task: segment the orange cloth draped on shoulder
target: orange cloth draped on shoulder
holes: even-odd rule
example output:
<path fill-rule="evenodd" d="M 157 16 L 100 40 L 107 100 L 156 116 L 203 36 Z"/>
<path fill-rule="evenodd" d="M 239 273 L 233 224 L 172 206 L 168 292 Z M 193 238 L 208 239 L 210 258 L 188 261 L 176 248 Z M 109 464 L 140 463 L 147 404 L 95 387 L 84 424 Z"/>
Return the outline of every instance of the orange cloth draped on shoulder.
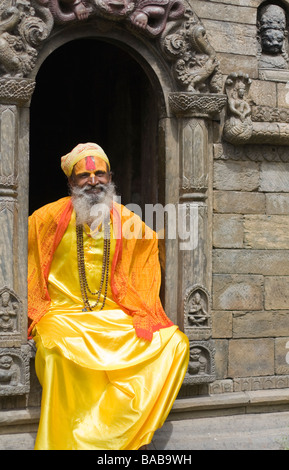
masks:
<path fill-rule="evenodd" d="M 161 277 L 158 254 L 158 242 L 156 234 L 143 223 L 140 218 L 120 204 L 114 203 L 111 213 L 116 241 L 115 255 L 112 262 L 111 279 L 111 288 L 113 299 L 124 312 L 132 316 L 134 326 L 137 336 L 151 341 L 154 332 L 173 325 L 163 310 L 159 297 Z M 51 302 L 48 290 L 48 278 L 53 256 L 68 226 L 73 209 L 70 197 L 66 197 L 45 206 L 34 212 L 29 219 L 29 225 L 28 288 L 28 310 L 29 324 L 28 335 L 31 336 L 34 327 L 49 309 Z"/>

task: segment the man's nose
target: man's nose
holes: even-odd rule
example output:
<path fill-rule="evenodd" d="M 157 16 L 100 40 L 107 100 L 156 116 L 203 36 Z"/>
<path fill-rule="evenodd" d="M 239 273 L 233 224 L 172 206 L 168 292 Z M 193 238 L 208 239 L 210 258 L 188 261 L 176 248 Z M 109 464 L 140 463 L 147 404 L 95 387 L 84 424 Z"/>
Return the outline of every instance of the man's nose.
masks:
<path fill-rule="evenodd" d="M 88 181 L 90 185 L 96 185 L 98 181 L 98 180 L 97 176 L 93 173 L 91 173 L 89 177 L 89 181 Z"/>

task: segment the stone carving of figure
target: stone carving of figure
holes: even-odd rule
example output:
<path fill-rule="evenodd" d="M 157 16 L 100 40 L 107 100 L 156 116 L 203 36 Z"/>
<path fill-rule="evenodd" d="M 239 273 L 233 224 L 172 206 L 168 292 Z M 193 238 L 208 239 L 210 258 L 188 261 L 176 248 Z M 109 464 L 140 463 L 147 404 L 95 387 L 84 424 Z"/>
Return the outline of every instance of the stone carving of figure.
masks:
<path fill-rule="evenodd" d="M 85 20 L 95 11 L 111 19 L 118 20 L 127 19 L 134 26 L 145 31 L 154 36 L 161 34 L 166 25 L 167 21 L 177 19 L 184 15 L 185 9 L 182 0 L 38 0 L 38 2 L 47 4 L 57 23 L 63 23 L 75 20 Z"/>
<path fill-rule="evenodd" d="M 18 384 L 19 384 L 19 369 L 16 364 L 14 364 L 12 357 L 7 355 L 4 355 L 0 356 L 0 385 L 7 385 L 14 386 Z"/>
<path fill-rule="evenodd" d="M 207 370 L 207 360 L 202 353 L 202 349 L 195 347 L 190 350 L 190 357 L 188 366 L 188 370 L 189 374 L 193 375 L 197 375 L 199 374 L 201 375 L 206 374 Z"/>
<path fill-rule="evenodd" d="M 228 102 L 229 109 L 232 115 L 233 122 L 240 120 L 244 123 L 251 114 L 251 108 L 246 99 L 246 85 L 242 81 L 235 85 L 235 89 L 230 98 Z"/>
<path fill-rule="evenodd" d="M 214 50 L 209 43 L 204 26 L 199 21 L 193 14 L 184 23 L 183 27 L 176 32 L 165 37 L 163 44 L 164 51 L 174 62 L 173 68 L 177 80 L 185 91 L 196 93 L 202 93 L 213 92 L 218 93 L 220 90 L 220 75 L 218 71 L 219 63 Z"/>
<path fill-rule="evenodd" d="M 17 316 L 18 305 L 14 302 L 12 302 L 10 296 L 9 292 L 3 292 L 0 299 L 0 332 L 3 331 L 1 332 L 13 331 L 15 328 L 15 319 Z"/>
<path fill-rule="evenodd" d="M 259 39 L 261 46 L 261 54 L 259 64 L 261 68 L 279 68 L 281 69 L 288 68 L 288 58 L 285 47 L 285 39 L 287 35 L 286 26 L 286 18 L 285 11 L 279 5 L 270 4 L 261 8 L 258 21 Z"/>
<path fill-rule="evenodd" d="M 194 326 L 198 326 L 204 324 L 209 317 L 209 315 L 207 311 L 205 302 L 202 298 L 199 292 L 196 292 L 192 298 L 189 308 L 188 315 L 189 322 L 193 324 Z"/>
<path fill-rule="evenodd" d="M 21 62 L 16 52 L 15 48 L 20 47 L 19 39 L 9 33 L 15 28 L 20 21 L 20 12 L 15 6 L 11 6 L 3 11 L 0 11 L 1 16 L 0 21 L 0 63 L 4 69 L 6 73 L 15 76 L 19 75 L 21 71 Z"/>
<path fill-rule="evenodd" d="M 251 84 L 251 81 L 247 74 L 240 73 L 233 73 L 228 76 L 225 85 L 226 91 L 228 98 L 228 116 L 225 123 L 224 130 L 224 134 L 227 140 L 233 143 L 235 142 L 248 140 L 252 136 L 253 128 L 251 118 L 251 107 L 247 100 L 248 100 L 248 91 Z"/>

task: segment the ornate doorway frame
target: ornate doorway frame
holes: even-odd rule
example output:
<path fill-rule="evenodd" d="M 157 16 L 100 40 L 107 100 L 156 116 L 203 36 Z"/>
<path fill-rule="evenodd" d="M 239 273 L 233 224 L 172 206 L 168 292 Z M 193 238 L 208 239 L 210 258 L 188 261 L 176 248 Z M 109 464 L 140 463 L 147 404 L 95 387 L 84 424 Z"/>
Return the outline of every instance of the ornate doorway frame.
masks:
<path fill-rule="evenodd" d="M 77 19 L 72 0 L 67 10 L 69 18 L 59 15 L 59 0 L 5 0 L 0 22 L 0 119 L 0 224 L 5 228 L 1 235 L 0 310 L 2 321 L 0 325 L 0 361 L 8 358 L 16 372 L 0 384 L 0 396 L 21 395 L 29 393 L 29 365 L 30 349 L 27 339 L 27 237 L 29 170 L 29 108 L 38 70 L 49 54 L 62 45 L 74 39 L 92 37 L 112 42 L 124 48 L 139 62 L 157 90 L 159 109 L 159 151 L 165 162 L 165 204 L 173 205 L 190 229 L 192 218 L 198 227 L 197 239 L 184 248 L 184 238 L 166 238 L 165 309 L 169 317 L 183 329 L 190 339 L 193 358 L 185 382 L 189 384 L 209 383 L 214 381 L 214 347 L 211 337 L 211 309 L 212 199 L 212 154 L 213 148 L 212 125 L 228 100 L 222 93 L 222 83 L 214 50 L 208 42 L 204 27 L 189 5 L 177 0 L 132 3 L 130 11 L 109 11 L 109 3 L 86 0 L 85 4 L 90 12 L 85 20 Z M 140 11 L 148 16 L 146 27 L 135 24 L 136 13 Z M 194 359 L 201 366 L 201 370 L 194 369 Z M 150 23 L 150 17 L 158 19 Z"/>

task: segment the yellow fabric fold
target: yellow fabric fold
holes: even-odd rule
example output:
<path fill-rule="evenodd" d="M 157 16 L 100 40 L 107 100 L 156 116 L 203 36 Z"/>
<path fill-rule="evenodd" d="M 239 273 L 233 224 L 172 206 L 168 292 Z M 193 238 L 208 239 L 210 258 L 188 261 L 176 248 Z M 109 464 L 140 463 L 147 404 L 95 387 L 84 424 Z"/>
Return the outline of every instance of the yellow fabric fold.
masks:
<path fill-rule="evenodd" d="M 154 333 L 151 342 L 138 337 L 133 326 L 133 318 L 122 311 L 112 299 L 110 286 L 104 310 L 84 313 L 78 279 L 75 225 L 74 215 L 54 255 L 50 271 L 48 288 L 51 299 L 51 307 L 34 329 L 37 348 L 36 359 L 36 372 L 43 389 L 41 416 L 35 449 L 50 450 L 124 450 L 134 450 L 150 442 L 155 430 L 163 424 L 177 395 L 186 371 L 188 360 L 188 339 L 174 326 L 162 329 Z M 84 235 L 84 248 L 88 283 L 92 290 L 96 290 L 101 276 L 103 236 L 101 231 L 96 239 Z M 115 239 L 111 239 L 111 260 L 115 247 Z"/>

